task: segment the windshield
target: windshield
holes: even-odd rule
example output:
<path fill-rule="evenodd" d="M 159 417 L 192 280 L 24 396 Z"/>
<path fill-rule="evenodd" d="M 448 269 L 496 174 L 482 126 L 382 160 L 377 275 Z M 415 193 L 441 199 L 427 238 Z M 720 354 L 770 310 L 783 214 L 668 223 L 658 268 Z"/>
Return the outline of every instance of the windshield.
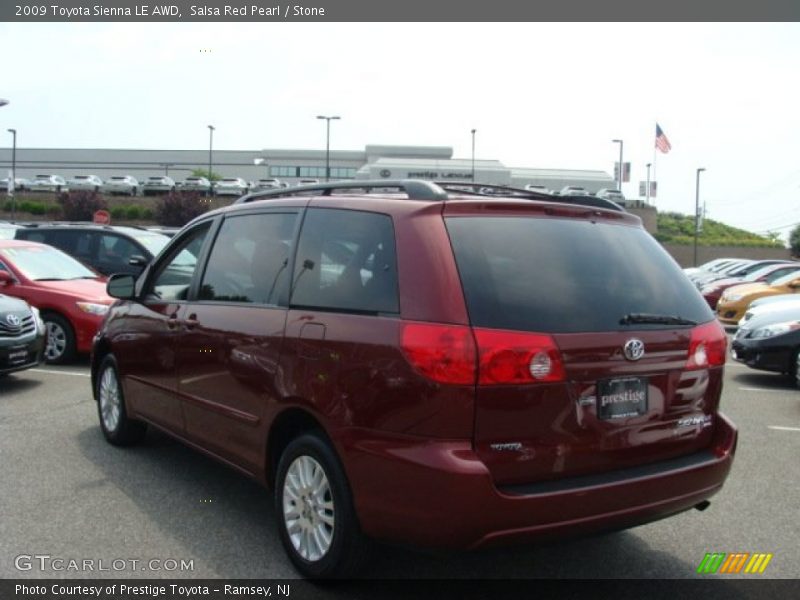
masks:
<path fill-rule="evenodd" d="M 714 317 L 702 297 L 670 257 L 652 237 L 641 228 L 575 219 L 476 217 L 446 217 L 447 224 L 472 324 L 479 327 L 552 333 L 616 331 L 630 329 L 630 322 L 647 329 L 708 322 Z"/>
<path fill-rule="evenodd" d="M 76 260 L 55 248 L 47 246 L 31 246 L 7 248 L 0 250 L 0 255 L 7 259 L 30 280 L 64 280 L 88 278 L 96 278 L 97 274 L 93 272 Z"/>
<path fill-rule="evenodd" d="M 169 237 L 159 234 L 146 234 L 144 235 L 137 235 L 133 237 L 140 243 L 155 257 L 169 241 Z"/>
<path fill-rule="evenodd" d="M 781 277 L 770 283 L 775 286 L 782 286 L 796 279 L 800 278 L 800 274 L 796 272 L 792 272 Z"/>

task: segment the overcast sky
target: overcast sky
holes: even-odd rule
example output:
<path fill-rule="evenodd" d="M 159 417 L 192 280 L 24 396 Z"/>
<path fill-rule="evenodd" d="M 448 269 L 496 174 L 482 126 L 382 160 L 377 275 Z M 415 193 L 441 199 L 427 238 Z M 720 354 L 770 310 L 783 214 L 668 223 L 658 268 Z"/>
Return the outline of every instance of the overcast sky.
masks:
<path fill-rule="evenodd" d="M 319 114 L 340 115 L 342 120 L 332 124 L 331 148 L 361 150 L 366 144 L 451 145 L 457 158 L 471 156 L 471 129 L 476 127 L 476 157 L 501 160 L 506 166 L 599 169 L 612 173 L 618 150 L 611 138 L 624 139 L 625 160 L 632 162 L 633 182 L 625 185 L 626 197 L 636 197 L 648 163 L 654 161 L 654 129 L 657 121 L 673 145 L 670 154 L 657 154 L 658 209 L 694 213 L 696 168 L 705 167 L 700 191 L 710 217 L 760 233 L 772 229 L 784 233 L 800 219 L 800 29 L 799 24 L 418 24 L 358 24 L 268 23 L 263 24 L 121 23 L 0 24 L 0 97 L 11 101 L 0 110 L 0 145 L 11 146 L 7 127 L 17 128 L 19 147 L 207 149 L 209 124 L 216 126 L 214 148 L 236 150 L 324 147 L 324 123 L 313 118 Z"/>

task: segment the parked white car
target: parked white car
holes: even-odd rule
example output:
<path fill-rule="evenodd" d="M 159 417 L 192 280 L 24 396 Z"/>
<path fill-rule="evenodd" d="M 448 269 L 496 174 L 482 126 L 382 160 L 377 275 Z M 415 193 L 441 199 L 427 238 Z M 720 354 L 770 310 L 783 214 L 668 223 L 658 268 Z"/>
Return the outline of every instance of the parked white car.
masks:
<path fill-rule="evenodd" d="M 99 192 L 103 187 L 103 182 L 101 178 L 95 175 L 76 175 L 67 182 L 71 191 L 90 191 Z"/>
<path fill-rule="evenodd" d="M 614 189 L 605 188 L 598 190 L 595 195 L 599 198 L 610 200 L 614 202 L 625 202 L 625 198 L 621 191 Z"/>
<path fill-rule="evenodd" d="M 546 194 L 550 194 L 552 192 L 546 186 L 540 185 L 530 184 L 525 185 L 525 190 L 530 191 Z"/>
<path fill-rule="evenodd" d="M 273 178 L 258 179 L 253 187 L 253 191 L 265 190 L 274 189 L 278 189 L 282 187 L 280 180 Z"/>
<path fill-rule="evenodd" d="M 104 191 L 112 195 L 125 195 L 136 196 L 140 187 L 139 181 L 134 177 L 130 175 L 126 175 L 122 176 L 113 176 L 106 180 L 104 187 Z"/>
<path fill-rule="evenodd" d="M 204 177 L 191 176 L 185 178 L 181 185 L 181 191 L 188 191 L 199 192 L 208 195 L 211 190 L 211 184 L 209 180 Z"/>
<path fill-rule="evenodd" d="M 560 196 L 583 196 L 592 195 L 586 189 L 580 186 L 564 186 L 560 192 Z"/>
<path fill-rule="evenodd" d="M 14 178 L 15 183 L 14 187 L 15 191 L 21 191 L 30 190 L 32 185 L 31 181 L 27 179 L 19 177 Z M 4 191 L 7 192 L 8 190 L 10 178 L 6 177 L 8 178 L 0 179 L 0 191 Z"/>
<path fill-rule="evenodd" d="M 248 182 L 241 178 L 224 178 L 214 183 L 214 194 L 221 196 L 227 195 L 240 196 L 249 192 L 249 186 Z"/>
<path fill-rule="evenodd" d="M 176 190 L 176 184 L 174 180 L 167 176 L 150 176 L 145 181 L 142 187 L 144 195 L 165 194 L 173 192 Z"/>
<path fill-rule="evenodd" d="M 31 191 L 48 192 L 53 192 L 57 193 L 70 191 L 65 179 L 59 175 L 36 175 L 34 179 L 31 183 Z"/>

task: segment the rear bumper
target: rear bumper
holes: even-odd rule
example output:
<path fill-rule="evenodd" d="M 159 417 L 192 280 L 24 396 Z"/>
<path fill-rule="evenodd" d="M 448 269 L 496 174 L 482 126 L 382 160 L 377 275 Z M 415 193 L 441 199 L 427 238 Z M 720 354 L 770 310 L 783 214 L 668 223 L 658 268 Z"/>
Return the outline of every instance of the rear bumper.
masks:
<path fill-rule="evenodd" d="M 489 471 L 474 453 L 470 441 L 449 441 L 435 442 L 393 438 L 378 439 L 374 431 L 351 430 L 337 439 L 345 464 L 362 528 L 366 534 L 381 539 L 429 547 L 469 548 L 589 534 L 604 530 L 625 528 L 660 519 L 691 508 L 719 491 L 731 467 L 737 436 L 734 425 L 720 414 L 717 419 L 712 446 L 700 455 L 680 461 L 670 461 L 626 474 L 622 471 L 595 476 L 553 482 L 538 489 L 534 486 L 498 489 L 493 483 Z"/>

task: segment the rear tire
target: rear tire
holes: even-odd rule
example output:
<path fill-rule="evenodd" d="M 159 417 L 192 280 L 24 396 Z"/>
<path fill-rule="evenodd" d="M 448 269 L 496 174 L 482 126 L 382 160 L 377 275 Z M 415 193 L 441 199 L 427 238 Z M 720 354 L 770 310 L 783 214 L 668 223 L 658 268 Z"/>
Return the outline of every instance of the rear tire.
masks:
<path fill-rule="evenodd" d="M 368 556 L 368 542 L 361 532 L 344 471 L 329 443 L 319 432 L 309 432 L 298 437 L 289 443 L 279 460 L 274 491 L 276 514 L 281 541 L 288 556 L 299 573 L 310 579 L 330 579 L 350 577 L 362 568 Z"/>
<path fill-rule="evenodd" d="M 121 446 L 127 446 L 137 444 L 144 439 L 148 424 L 129 418 L 127 414 L 122 387 L 119 379 L 116 360 L 112 355 L 108 355 L 102 361 L 99 369 L 95 387 L 95 398 L 97 402 L 100 427 L 107 441 L 114 445 Z"/>

